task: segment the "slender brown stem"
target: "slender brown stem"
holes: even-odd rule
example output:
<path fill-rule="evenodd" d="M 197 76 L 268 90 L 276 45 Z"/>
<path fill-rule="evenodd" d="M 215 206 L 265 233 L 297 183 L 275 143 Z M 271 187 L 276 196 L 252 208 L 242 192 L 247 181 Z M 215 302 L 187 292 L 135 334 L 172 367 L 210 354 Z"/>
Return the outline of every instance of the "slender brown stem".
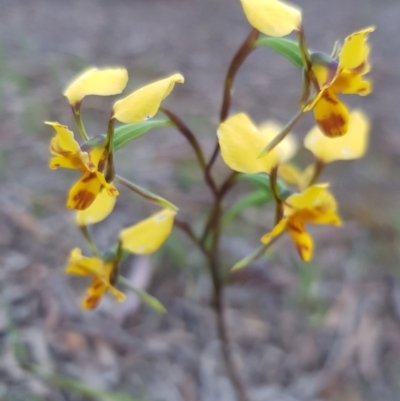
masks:
<path fill-rule="evenodd" d="M 219 265 L 217 259 L 212 255 L 209 256 L 209 269 L 213 284 L 213 305 L 216 313 L 217 329 L 219 339 L 221 343 L 221 349 L 224 362 L 229 377 L 236 391 L 239 401 L 249 401 L 246 389 L 238 372 L 235 361 L 232 354 L 230 344 L 225 318 L 223 300 L 223 284 L 219 272 Z"/>
<path fill-rule="evenodd" d="M 99 251 L 91 236 L 87 226 L 85 225 L 79 225 L 79 228 L 81 232 L 88 244 L 93 255 L 97 256 L 99 253 Z"/>
<path fill-rule="evenodd" d="M 320 159 L 316 158 L 314 166 L 314 170 L 312 178 L 311 178 L 309 183 L 308 186 L 314 185 L 318 179 L 322 172 L 325 166 L 325 163 Z"/>
<path fill-rule="evenodd" d="M 202 150 L 195 136 L 188 126 L 174 113 L 169 110 L 165 108 L 161 107 L 160 109 L 172 122 L 176 127 L 181 134 L 186 138 L 193 149 L 196 155 L 199 164 L 204 173 L 204 177 L 207 184 L 215 195 L 217 192 L 217 188 L 214 180 L 210 173 L 210 170 L 207 169 L 207 164 Z"/>
<path fill-rule="evenodd" d="M 278 188 L 277 184 L 278 170 L 278 166 L 274 166 L 276 167 L 273 167 L 270 173 L 270 187 L 276 206 L 275 220 L 275 224 L 276 224 L 281 220 L 283 213 L 282 203 L 282 199 L 280 197 Z"/>
<path fill-rule="evenodd" d="M 220 187 L 217 193 L 216 197 L 215 202 L 211 211 L 209 217 L 202 234 L 200 242 L 204 247 L 205 242 L 210 231 L 214 228 L 220 217 L 220 209 L 222 201 L 227 192 L 231 189 L 234 184 L 237 177 L 238 172 L 232 172 L 225 181 Z"/>
<path fill-rule="evenodd" d="M 175 218 L 174 223 L 174 225 L 187 235 L 187 236 L 200 250 L 207 258 L 208 254 L 204 247 L 201 244 L 199 239 L 194 232 L 192 228 L 188 222 Z"/>
<path fill-rule="evenodd" d="M 254 49 L 253 45 L 259 35 L 259 31 L 252 29 L 250 33 L 246 38 L 235 54 L 228 68 L 224 83 L 223 98 L 220 113 L 220 122 L 223 122 L 227 117 L 229 113 L 231 103 L 232 87 L 238 70 L 249 55 Z M 213 165 L 215 162 L 219 153 L 219 143 L 217 141 L 211 157 L 207 165 L 206 171 L 208 175 Z"/>
<path fill-rule="evenodd" d="M 234 56 L 229 66 L 225 79 L 224 86 L 223 99 L 220 111 L 220 122 L 223 122 L 227 117 L 230 109 L 232 88 L 236 74 L 243 63 L 249 55 L 254 49 L 253 43 L 257 40 L 259 35 L 259 31 L 253 28 Z"/>

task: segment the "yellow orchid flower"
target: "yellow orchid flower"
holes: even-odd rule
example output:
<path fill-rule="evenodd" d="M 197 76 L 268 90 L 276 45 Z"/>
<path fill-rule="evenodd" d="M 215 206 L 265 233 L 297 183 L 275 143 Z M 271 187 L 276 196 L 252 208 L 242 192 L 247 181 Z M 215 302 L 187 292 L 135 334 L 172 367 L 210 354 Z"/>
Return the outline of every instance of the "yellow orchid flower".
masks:
<path fill-rule="evenodd" d="M 304 146 L 308 149 L 320 160 L 324 163 L 329 163 L 338 160 L 351 160 L 363 157 L 368 147 L 368 137 L 370 125 L 367 115 L 360 110 L 355 110 L 350 113 L 349 120 L 349 128 L 347 134 L 344 136 L 336 138 L 330 138 L 325 136 L 320 130 L 318 126 L 313 127 L 304 139 Z"/>
<path fill-rule="evenodd" d="M 338 137 L 347 133 L 348 127 L 349 114 L 345 105 L 341 102 L 337 96 L 339 94 L 357 94 L 363 96 L 368 95 L 372 89 L 372 83 L 368 80 L 363 80 L 363 76 L 370 71 L 370 65 L 368 59 L 370 48 L 367 42 L 368 34 L 374 31 L 374 27 L 368 27 L 363 30 L 353 33 L 346 38 L 337 60 L 326 61 L 326 56 L 319 60 L 312 56 L 313 61 L 312 70 L 318 82 L 320 90 L 315 99 L 306 106 L 305 110 L 308 111 L 314 108 L 314 115 L 317 123 L 323 133 L 329 137 Z"/>
<path fill-rule="evenodd" d="M 97 257 L 83 257 L 80 248 L 76 248 L 71 251 L 67 265 L 66 273 L 75 275 L 92 277 L 92 283 L 88 288 L 82 302 L 83 309 L 91 309 L 95 308 L 106 291 L 110 291 L 119 303 L 125 300 L 125 295 L 113 286 L 115 272 L 119 261 L 115 259 L 109 261 L 105 261 Z M 174 218 L 176 212 L 169 209 L 165 209 L 136 224 L 121 231 L 119 236 L 121 248 L 133 254 L 149 254 L 157 251 L 170 234 L 173 226 Z"/>
<path fill-rule="evenodd" d="M 107 183 L 103 174 L 104 163 L 107 157 L 107 152 L 104 145 L 96 146 L 90 149 L 86 150 L 80 147 L 73 134 L 67 127 L 56 122 L 46 122 L 46 124 L 52 126 L 56 132 L 50 143 L 50 151 L 53 156 L 48 164 L 51 169 L 63 168 L 78 169 L 83 173 L 82 177 L 74 184 L 70 190 L 67 202 L 67 207 L 78 210 L 85 210 L 93 203 L 102 188 L 108 193 L 108 195 L 114 197 L 118 195 L 118 191 L 112 184 Z"/>
<path fill-rule="evenodd" d="M 74 106 L 80 102 L 85 96 L 92 95 L 108 96 L 121 93 L 125 87 L 128 81 L 128 73 L 126 69 L 120 68 L 111 69 L 111 68 L 104 69 L 90 68 L 81 74 L 68 85 L 63 94 L 68 98 L 70 104 Z"/>
<path fill-rule="evenodd" d="M 115 297 L 118 302 L 123 302 L 126 297 L 123 293 L 116 289 L 111 283 L 112 279 L 112 275 L 115 269 L 115 261 L 106 262 L 97 257 L 87 257 L 83 256 L 79 248 L 76 248 L 71 251 L 67 264 L 68 264 L 65 273 L 82 276 L 92 276 L 92 282 L 86 291 L 86 293 L 82 301 L 82 307 L 85 309 L 91 309 L 95 308 L 106 291 L 109 291 Z"/>
<path fill-rule="evenodd" d="M 262 157 L 258 158 L 260 151 L 281 131 L 281 126 L 277 123 L 272 121 L 268 121 L 262 124 L 257 128 L 248 116 L 242 112 L 229 118 L 220 124 L 217 135 L 221 150 L 221 154 L 224 161 L 230 168 L 236 171 L 249 174 L 264 172 L 269 174 L 272 168 L 279 163 L 289 160 L 295 153 L 297 149 L 297 144 L 295 138 L 289 135 L 283 140 L 271 151 Z"/>
<path fill-rule="evenodd" d="M 277 0 L 241 0 L 242 6 L 247 19 L 251 25 L 259 31 L 269 36 L 280 37 L 288 35 L 295 30 L 299 30 L 301 25 L 301 11 L 297 8 L 284 2 Z"/>
<path fill-rule="evenodd" d="M 338 226 L 341 225 L 341 220 L 337 213 L 337 204 L 335 199 L 331 193 L 327 190 L 327 184 L 320 184 L 311 186 L 301 193 L 292 195 L 287 198 L 283 205 L 283 217 L 271 232 L 264 235 L 260 240 L 265 244 L 269 243 L 273 238 L 279 236 L 286 229 L 289 233 L 303 262 L 311 260 L 313 252 L 313 241 L 311 237 L 305 229 L 305 223 L 320 224 L 330 224 Z"/>
<path fill-rule="evenodd" d="M 148 85 L 137 90 L 131 94 L 115 103 L 113 108 L 114 112 L 113 117 L 118 120 L 126 124 L 131 123 L 131 124 L 145 121 L 153 117 L 159 109 L 162 101 L 170 94 L 173 89 L 175 84 L 184 82 L 184 77 L 180 74 L 176 74 Z"/>

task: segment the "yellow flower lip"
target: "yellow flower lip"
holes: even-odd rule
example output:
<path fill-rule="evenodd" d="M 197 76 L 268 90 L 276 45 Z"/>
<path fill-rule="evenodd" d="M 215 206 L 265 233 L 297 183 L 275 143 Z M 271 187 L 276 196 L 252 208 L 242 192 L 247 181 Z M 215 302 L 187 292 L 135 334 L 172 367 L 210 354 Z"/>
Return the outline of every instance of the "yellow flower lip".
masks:
<path fill-rule="evenodd" d="M 126 97 L 118 101 L 114 104 L 113 111 L 114 111 L 113 118 L 123 123 L 132 124 L 145 121 L 153 117 L 158 111 L 161 105 L 161 103 L 172 91 L 176 83 L 184 83 L 184 78 L 181 74 L 177 73 L 156 82 L 154 82 L 135 91 Z"/>
<path fill-rule="evenodd" d="M 282 1 L 276 0 L 241 0 L 243 10 L 249 22 L 254 28 L 263 33 L 270 36 L 277 37 L 285 36 L 296 30 L 300 30 L 302 17 L 300 9 Z"/>
<path fill-rule="evenodd" d="M 125 87 L 128 81 L 128 73 L 126 69 L 122 68 L 107 68 L 99 69 L 95 67 L 92 67 L 83 72 L 68 85 L 64 92 L 64 96 L 68 98 L 70 104 L 73 106 L 81 102 L 84 97 L 90 95 L 106 96 L 115 95 L 121 93 Z"/>
<path fill-rule="evenodd" d="M 368 147 L 368 137 L 370 126 L 368 116 L 362 110 L 358 109 L 350 112 L 349 123 L 349 128 L 347 134 L 338 138 L 330 138 L 325 136 L 317 126 L 311 129 L 304 139 L 304 146 L 314 154 L 319 159 L 324 163 L 329 163 L 338 160 L 353 160 L 363 157 Z"/>

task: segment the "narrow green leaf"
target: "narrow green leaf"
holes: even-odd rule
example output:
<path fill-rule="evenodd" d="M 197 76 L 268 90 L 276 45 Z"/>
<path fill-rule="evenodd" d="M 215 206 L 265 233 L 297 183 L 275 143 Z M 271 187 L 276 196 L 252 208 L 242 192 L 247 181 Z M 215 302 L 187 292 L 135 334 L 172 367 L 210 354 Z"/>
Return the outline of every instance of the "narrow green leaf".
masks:
<path fill-rule="evenodd" d="M 139 297 L 141 301 L 151 308 L 155 310 L 157 312 L 163 314 L 164 314 L 168 311 L 166 309 L 158 299 L 152 296 L 146 292 L 133 286 L 130 281 L 126 278 L 120 275 L 119 277 L 118 275 L 118 283 L 124 285 L 131 291 Z"/>
<path fill-rule="evenodd" d="M 254 251 L 250 254 L 238 262 L 232 267 L 231 272 L 234 272 L 244 268 L 254 261 L 256 260 L 263 255 L 266 251 L 270 244 L 271 243 L 267 244 L 264 244 L 260 246 Z"/>
<path fill-rule="evenodd" d="M 265 190 L 258 190 L 251 193 L 241 199 L 234 204 L 226 213 L 224 217 L 224 224 L 230 221 L 239 214 L 245 209 L 250 206 L 258 206 L 266 203 L 273 199 L 269 191 L 265 191 Z"/>
<path fill-rule="evenodd" d="M 297 42 L 289 39 L 272 37 L 262 37 L 255 42 L 255 46 L 266 46 L 271 48 L 291 62 L 296 68 L 303 69 L 303 63 L 299 47 Z"/>
<path fill-rule="evenodd" d="M 176 211 L 180 210 L 173 204 L 165 199 L 138 185 L 133 183 L 118 175 L 115 176 L 116 181 L 125 186 L 131 190 L 144 198 L 148 200 L 156 203 L 163 207 Z"/>
<path fill-rule="evenodd" d="M 93 399 L 95 401 L 141 401 L 120 393 L 114 393 L 107 391 L 93 388 L 86 385 L 75 379 L 70 378 L 56 374 L 48 373 L 43 372 L 37 365 L 30 365 L 29 370 L 33 373 L 41 377 L 47 381 L 65 390 L 74 392 L 79 395 Z"/>
<path fill-rule="evenodd" d="M 150 130 L 157 127 L 170 126 L 173 124 L 169 119 L 164 119 L 160 118 L 158 119 L 151 119 L 147 121 L 141 123 L 124 125 L 115 129 L 113 143 L 115 151 L 121 148 L 131 141 L 138 138 L 146 133 Z"/>

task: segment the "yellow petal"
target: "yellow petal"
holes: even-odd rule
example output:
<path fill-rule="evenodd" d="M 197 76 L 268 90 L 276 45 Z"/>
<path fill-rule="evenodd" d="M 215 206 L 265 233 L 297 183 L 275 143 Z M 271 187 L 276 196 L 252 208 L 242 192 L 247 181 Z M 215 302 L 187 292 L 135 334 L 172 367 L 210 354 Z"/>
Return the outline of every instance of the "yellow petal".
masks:
<path fill-rule="evenodd" d="M 281 219 L 271 232 L 266 234 L 261 238 L 261 242 L 265 244 L 267 244 L 274 238 L 280 235 L 286 228 L 289 221 L 289 219 L 285 217 Z"/>
<path fill-rule="evenodd" d="M 221 155 L 227 165 L 232 169 L 236 171 L 251 174 L 261 172 L 269 173 L 271 169 L 281 161 L 289 159 L 294 153 L 296 149 L 296 144 L 294 139 L 290 137 L 285 139 L 270 152 L 259 159 L 258 157 L 261 151 L 279 132 L 281 128 L 279 124 L 272 122 L 264 123 L 260 131 L 245 113 L 239 113 L 229 118 L 220 124 L 218 131 L 218 138 L 221 149 Z"/>
<path fill-rule="evenodd" d="M 315 165 L 311 164 L 302 171 L 300 171 L 297 167 L 292 164 L 284 163 L 286 164 L 280 164 L 278 172 L 280 178 L 282 178 L 287 184 L 292 185 L 296 185 L 300 190 L 304 190 L 310 182 L 315 170 Z"/>
<path fill-rule="evenodd" d="M 70 253 L 65 272 L 66 274 L 70 274 L 83 276 L 97 274 L 102 271 L 103 265 L 103 261 L 96 257 L 87 257 L 83 256 L 79 248 L 74 248 Z"/>
<path fill-rule="evenodd" d="M 289 217 L 295 214 L 304 209 L 321 208 L 326 212 L 332 212 L 336 211 L 337 206 L 334 198 L 330 192 L 327 189 L 328 184 L 317 184 L 308 188 L 303 192 L 298 194 L 294 194 L 288 197 L 284 203 L 284 215 Z"/>
<path fill-rule="evenodd" d="M 314 113 L 315 119 L 322 132 L 329 137 L 338 137 L 346 134 L 348 127 L 348 113 L 347 109 L 334 94 L 329 92 L 326 90 L 314 106 Z"/>
<path fill-rule="evenodd" d="M 308 149 L 319 159 L 326 163 L 327 163 L 337 160 L 351 160 L 363 157 L 367 149 L 368 145 L 369 130 L 370 126 L 368 118 L 366 114 L 360 110 L 355 110 L 350 113 L 349 120 L 349 126 L 347 134 L 341 137 L 335 138 L 329 138 L 324 135 L 316 125 L 306 136 L 304 142 L 304 146 Z"/>
<path fill-rule="evenodd" d="M 297 8 L 281 1 L 275 0 L 241 0 L 242 6 L 245 14 L 250 24 L 259 31 L 269 36 L 280 37 L 290 34 L 294 30 L 298 30 L 301 25 L 301 11 Z"/>
<path fill-rule="evenodd" d="M 282 178 L 287 184 L 292 185 L 297 185 L 300 181 L 302 173 L 298 168 L 298 167 L 292 164 L 286 163 L 279 165 L 278 173 L 280 178 Z"/>
<path fill-rule="evenodd" d="M 126 85 L 128 80 L 128 75 L 127 70 L 122 68 L 110 69 L 104 69 L 100 70 L 96 68 L 91 68 L 80 75 L 68 86 L 64 92 L 64 94 L 68 99 L 70 104 L 74 105 L 82 100 L 85 96 L 92 95 L 96 95 L 105 96 L 118 94 L 122 92 Z"/>
<path fill-rule="evenodd" d="M 318 83 L 320 90 L 322 91 L 330 86 L 335 80 L 338 74 L 338 65 L 336 61 L 333 63 L 329 63 L 324 64 L 320 63 L 313 63 L 312 68 L 313 73 Z"/>
<path fill-rule="evenodd" d="M 129 227 L 121 231 L 120 235 L 120 239 L 122 242 L 122 247 L 129 252 L 137 254 L 148 254 L 157 250 L 168 237 L 172 229 L 174 218 L 176 212 L 169 209 L 165 209 L 147 219 L 146 219 L 131 227 Z"/>
<path fill-rule="evenodd" d="M 67 205 L 68 208 L 79 210 L 84 210 L 88 208 L 94 201 L 100 191 L 101 187 L 101 183 L 97 177 L 96 173 L 87 172 L 83 175 L 81 179 L 76 182 L 70 190 Z"/>
<path fill-rule="evenodd" d="M 119 192 L 115 186 L 111 183 L 107 183 L 103 174 L 103 173 L 97 171 L 96 173 L 97 177 L 105 191 L 107 192 L 109 196 L 114 197 L 118 196 L 119 194 Z"/>
<path fill-rule="evenodd" d="M 340 73 L 340 74 L 332 85 L 332 90 L 337 93 L 348 94 L 357 94 L 361 96 L 366 96 L 372 92 L 372 82 L 369 80 L 363 80 L 362 75 L 353 74 L 345 71 Z"/>
<path fill-rule="evenodd" d="M 376 27 L 369 27 L 354 33 L 348 36 L 345 40 L 339 56 L 340 68 L 343 69 L 352 70 L 353 73 L 364 74 L 369 71 L 368 59 L 370 48 L 367 42 L 368 34 L 374 31 Z"/>
<path fill-rule="evenodd" d="M 301 219 L 295 218 L 290 218 L 287 227 L 287 229 L 291 237 L 302 260 L 307 262 L 307 261 L 311 260 L 314 246 L 313 241 L 310 235 L 305 231 L 304 227 L 304 223 Z"/>
<path fill-rule="evenodd" d="M 76 224 L 80 226 L 83 225 L 88 225 L 97 223 L 105 219 L 112 211 L 116 202 L 116 198 L 111 196 L 103 189 L 98 195 L 93 203 L 87 209 L 76 212 Z"/>
<path fill-rule="evenodd" d="M 124 123 L 137 123 L 145 121 L 154 116 L 160 107 L 162 100 L 168 96 L 176 83 L 184 83 L 184 77 L 180 74 L 175 74 L 167 78 L 158 81 L 139 89 L 128 96 L 116 102 L 113 109 L 114 113 L 113 117 Z"/>

